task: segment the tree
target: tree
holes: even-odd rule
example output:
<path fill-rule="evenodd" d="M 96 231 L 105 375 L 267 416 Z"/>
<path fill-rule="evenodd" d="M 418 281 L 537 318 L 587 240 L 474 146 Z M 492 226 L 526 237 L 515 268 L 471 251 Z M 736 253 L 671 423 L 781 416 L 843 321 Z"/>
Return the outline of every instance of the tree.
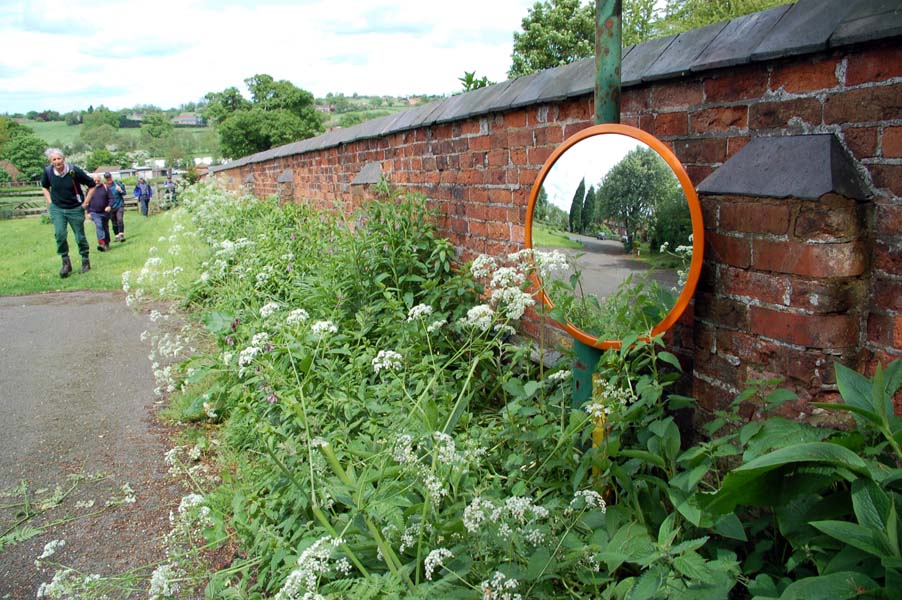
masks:
<path fill-rule="evenodd" d="M 591 233 L 592 227 L 596 218 L 596 191 L 594 186 L 590 186 L 585 195 L 581 213 L 581 230 L 585 233 Z"/>
<path fill-rule="evenodd" d="M 162 113 L 152 113 L 144 116 L 140 126 L 142 137 L 146 136 L 154 140 L 160 140 L 169 136 L 173 132 L 174 127 L 170 118 Z"/>
<path fill-rule="evenodd" d="M 521 23 L 523 31 L 514 33 L 512 64 L 508 73 L 509 78 L 521 77 L 536 71 L 566 64 L 594 55 L 595 33 L 595 1 L 590 0 L 584 6 L 580 0 L 546 0 L 535 3 Z M 663 12 L 657 6 L 657 0 L 622 0 L 622 44 L 626 46 L 741 16 L 787 3 L 790 0 L 668 0 Z"/>
<path fill-rule="evenodd" d="M 574 232 L 579 232 L 582 227 L 582 210 L 585 194 L 585 177 L 580 182 L 572 200 L 569 216 L 569 231 Z"/>
<path fill-rule="evenodd" d="M 205 95 L 206 104 L 200 113 L 209 123 L 214 124 L 220 123 L 233 113 L 242 110 L 251 108 L 251 103 L 241 95 L 240 91 L 235 87 L 230 87 L 220 92 L 210 92 Z"/>
<path fill-rule="evenodd" d="M 657 35 L 669 35 L 701 27 L 789 3 L 789 0 L 668 0 L 663 17 L 657 25 Z"/>
<path fill-rule="evenodd" d="M 595 26 L 594 3 L 582 5 L 580 0 L 547 0 L 534 3 L 527 16 L 522 19 L 521 24 L 523 31 L 514 33 L 512 64 L 507 75 L 511 78 L 519 77 L 541 70 L 571 63 L 578 59 L 594 55 Z"/>
<path fill-rule="evenodd" d="M 603 220 L 614 222 L 621 229 L 626 238 L 624 244 L 627 252 L 631 252 L 640 231 L 648 228 L 658 201 L 671 196 L 673 187 L 676 181 L 670 168 L 653 149 L 646 147 L 639 147 L 627 153 L 625 157 L 607 173 L 596 195 L 600 215 Z"/>
<path fill-rule="evenodd" d="M 643 42 L 655 36 L 657 20 L 656 0 L 627 0 L 623 3 L 622 16 L 622 46 L 627 46 Z"/>
<path fill-rule="evenodd" d="M 48 144 L 42 139 L 30 133 L 25 135 L 18 135 L 3 145 L 0 159 L 8 160 L 29 180 L 34 180 L 40 177 L 42 170 L 47 163 L 44 152 Z"/>
<path fill-rule="evenodd" d="M 118 135 L 118 130 L 106 122 L 102 124 L 88 129 L 82 129 L 79 134 L 79 138 L 86 148 L 93 149 L 100 149 L 115 145 Z"/>
<path fill-rule="evenodd" d="M 120 123 L 120 116 L 118 112 L 114 112 L 102 106 L 83 114 L 83 120 L 84 128 L 88 129 L 101 126 L 107 124 L 118 130 Z"/>
<path fill-rule="evenodd" d="M 275 81 L 271 76 L 259 74 L 244 80 L 252 94 L 252 102 L 241 97 L 233 87 L 220 94 L 207 94 L 209 112 L 211 106 L 216 105 L 209 117 L 218 123 L 217 127 L 220 137 L 220 148 L 223 156 L 238 157 L 262 151 L 272 147 L 312 137 L 323 131 L 323 117 L 315 108 L 315 100 L 312 94 L 297 87 L 285 80 Z"/>
<path fill-rule="evenodd" d="M 113 153 L 105 148 L 99 148 L 101 149 L 96 149 L 86 158 L 85 165 L 86 169 L 90 172 L 94 171 L 99 167 L 117 164 Z"/>

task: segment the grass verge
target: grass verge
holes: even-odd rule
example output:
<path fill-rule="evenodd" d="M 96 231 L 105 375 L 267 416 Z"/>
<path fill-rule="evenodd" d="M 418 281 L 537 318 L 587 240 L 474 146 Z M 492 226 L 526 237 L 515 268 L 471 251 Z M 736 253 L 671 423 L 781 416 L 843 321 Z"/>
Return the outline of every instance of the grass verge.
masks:
<path fill-rule="evenodd" d="M 88 220 L 85 224 L 85 231 L 91 247 L 90 255 L 92 270 L 85 274 L 78 273 L 80 264 L 73 234 L 69 231 L 70 254 L 75 272 L 66 279 L 59 278 L 60 258 L 56 253 L 52 224 L 39 217 L 34 217 L 0 221 L 0 296 L 29 294 L 45 292 L 92 289 L 99 290 L 119 290 L 122 286 L 122 272 L 140 270 L 161 235 L 166 234 L 172 229 L 173 212 L 154 214 L 146 218 L 130 210 L 125 217 L 126 239 L 124 243 L 114 242 L 110 251 L 101 253 L 97 249 L 95 226 Z M 195 251 L 199 246 L 193 236 L 185 236 L 182 246 L 184 250 Z M 185 248 L 188 243 L 192 249 Z"/>

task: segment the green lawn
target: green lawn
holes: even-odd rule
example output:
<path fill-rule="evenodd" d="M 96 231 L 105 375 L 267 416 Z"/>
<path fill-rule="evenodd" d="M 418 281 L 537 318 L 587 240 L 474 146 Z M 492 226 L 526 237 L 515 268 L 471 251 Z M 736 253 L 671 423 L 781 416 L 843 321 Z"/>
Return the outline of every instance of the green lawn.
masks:
<path fill-rule="evenodd" d="M 113 242 L 110 252 L 97 252 L 95 228 L 92 222 L 86 220 L 85 231 L 91 246 L 90 255 L 92 270 L 84 275 L 78 273 L 80 262 L 73 234 L 69 232 L 70 254 L 75 272 L 69 278 L 61 279 L 58 274 L 61 262 L 56 250 L 52 225 L 36 217 L 0 221 L 0 296 L 83 289 L 110 290 L 121 289 L 121 276 L 124 271 L 138 271 L 143 267 L 151 247 L 157 245 L 160 236 L 169 235 L 173 212 L 163 212 L 144 218 L 136 210 L 129 210 L 125 215 L 126 238 L 125 243 Z M 179 242 L 183 251 L 197 252 L 199 247 L 194 237 L 186 236 Z"/>
<path fill-rule="evenodd" d="M 572 240 L 565 232 L 558 230 L 553 230 L 538 222 L 534 222 L 532 230 L 532 240 L 534 247 L 544 247 L 567 248 L 579 249 L 583 247 L 580 242 Z"/>

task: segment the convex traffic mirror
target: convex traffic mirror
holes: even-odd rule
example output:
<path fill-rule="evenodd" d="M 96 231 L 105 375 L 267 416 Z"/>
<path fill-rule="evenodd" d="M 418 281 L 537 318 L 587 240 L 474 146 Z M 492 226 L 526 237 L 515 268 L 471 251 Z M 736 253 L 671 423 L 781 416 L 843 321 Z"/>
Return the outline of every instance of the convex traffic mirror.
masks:
<path fill-rule="evenodd" d="M 657 335 L 673 325 L 686 308 L 694 292 L 701 271 L 703 248 L 703 222 L 697 195 L 681 163 L 663 142 L 639 129 L 619 124 L 603 124 L 586 128 L 565 141 L 550 156 L 539 173 L 529 199 L 525 232 L 526 246 L 536 251 L 558 251 L 566 254 L 568 270 L 536 275 L 534 282 L 552 320 L 579 341 L 600 348 L 619 347 L 623 337 L 631 333 Z"/>

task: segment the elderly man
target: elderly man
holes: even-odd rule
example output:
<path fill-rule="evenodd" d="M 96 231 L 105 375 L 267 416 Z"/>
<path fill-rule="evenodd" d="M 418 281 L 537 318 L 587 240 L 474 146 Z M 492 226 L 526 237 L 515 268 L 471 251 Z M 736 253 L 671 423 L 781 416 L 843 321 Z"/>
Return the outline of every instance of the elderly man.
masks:
<path fill-rule="evenodd" d="M 85 209 L 94 193 L 95 183 L 92 177 L 79 167 L 65 163 L 64 153 L 59 148 L 49 148 L 45 153 L 51 164 L 43 170 L 41 182 L 44 196 L 49 207 L 49 214 L 54 227 L 54 232 L 58 253 L 62 259 L 62 266 L 59 273 L 62 278 L 68 277 L 73 270 L 69 256 L 68 228 L 72 228 L 82 261 L 81 274 L 89 271 L 91 267 L 89 259 L 89 243 L 84 231 Z M 83 193 L 82 185 L 87 186 L 87 197 Z"/>

